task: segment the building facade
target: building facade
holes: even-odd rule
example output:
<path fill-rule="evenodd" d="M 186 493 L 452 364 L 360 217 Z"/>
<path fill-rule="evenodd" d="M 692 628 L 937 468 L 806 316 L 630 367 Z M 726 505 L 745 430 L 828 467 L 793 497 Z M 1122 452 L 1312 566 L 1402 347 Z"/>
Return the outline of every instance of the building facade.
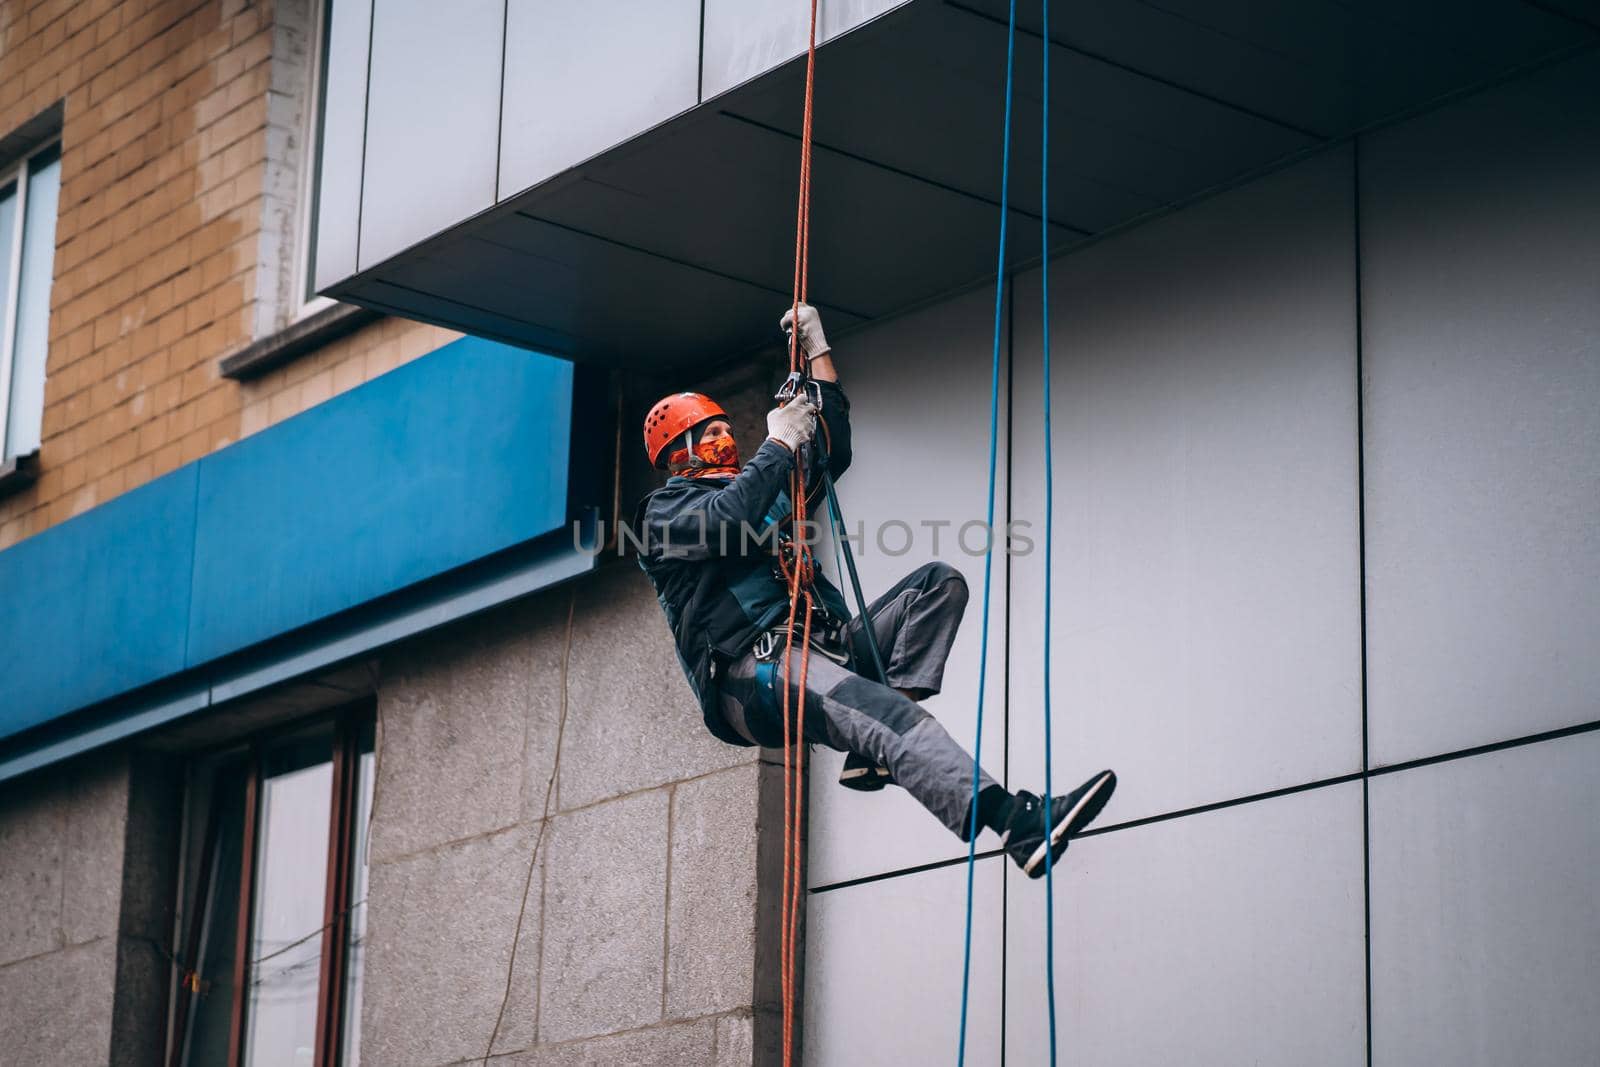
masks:
<path fill-rule="evenodd" d="M 0 1043 L 19 1063 L 768 1064 L 781 1062 L 778 914 L 783 839 L 781 753 L 723 746 L 705 733 L 653 595 L 618 528 L 654 477 L 634 449 L 641 413 L 667 390 L 703 388 L 731 407 L 741 442 L 759 441 L 782 356 L 775 321 L 788 304 L 806 10 L 779 3 L 422 4 L 419 0 L 63 4 L 0 2 L 0 242 L 6 388 L 0 529 Z M 973 872 L 967 1063 L 1049 1063 L 1045 953 L 1053 949 L 1058 1055 L 1081 1063 L 1585 1063 L 1600 1057 L 1600 775 L 1600 402 L 1600 18 L 1577 2 L 1361 9 L 1056 5 L 1047 41 L 1036 5 L 1018 5 L 1009 251 L 994 291 L 1007 37 L 1005 4 L 866 1 L 821 5 L 812 281 L 853 407 L 856 458 L 840 497 L 868 596 L 929 557 L 960 568 L 974 593 L 935 712 L 982 761 L 1009 788 L 1042 787 L 1045 665 L 1051 666 L 1051 772 L 1057 786 L 1115 766 L 1120 792 L 1055 873 L 1051 946 L 1042 886 L 1019 877 L 985 836 Z M 866 797 L 833 787 L 841 756 L 810 754 L 801 1039 L 804 1062 L 829 1065 L 953 1061 L 961 1012 L 967 850 L 897 790 Z M 1019 535 L 993 549 L 985 607 L 992 355 L 998 354 L 995 520 Z M 1040 186 L 1041 49 L 1051 50 L 1051 164 Z"/>

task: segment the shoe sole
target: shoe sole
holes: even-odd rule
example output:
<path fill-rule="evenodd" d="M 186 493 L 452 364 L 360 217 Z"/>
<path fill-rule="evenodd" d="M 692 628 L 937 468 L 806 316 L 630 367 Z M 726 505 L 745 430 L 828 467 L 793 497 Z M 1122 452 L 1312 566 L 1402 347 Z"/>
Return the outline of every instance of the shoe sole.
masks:
<path fill-rule="evenodd" d="M 840 775 L 839 784 L 846 788 L 863 792 L 879 791 L 892 782 L 892 777 L 885 769 L 872 766 L 846 768 Z"/>
<path fill-rule="evenodd" d="M 1043 873 L 1043 863 L 1056 844 L 1086 826 L 1098 815 L 1114 790 L 1115 776 L 1113 772 L 1107 771 L 1097 776 L 1070 810 L 1052 829 L 1049 840 L 1040 844 L 1023 869 L 1028 878 L 1039 878 Z"/>

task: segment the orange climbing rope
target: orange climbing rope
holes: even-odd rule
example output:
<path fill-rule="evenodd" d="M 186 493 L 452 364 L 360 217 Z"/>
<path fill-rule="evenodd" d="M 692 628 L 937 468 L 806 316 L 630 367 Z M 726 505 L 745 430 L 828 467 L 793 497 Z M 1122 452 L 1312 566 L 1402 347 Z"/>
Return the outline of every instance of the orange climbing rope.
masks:
<path fill-rule="evenodd" d="M 782 678 L 785 757 L 784 873 L 782 894 L 780 959 L 783 1006 L 783 1065 L 793 1067 L 795 998 L 794 980 L 802 873 L 804 755 L 805 751 L 804 714 L 813 598 L 812 594 L 813 564 L 806 536 L 807 497 L 804 464 L 796 461 L 789 484 L 793 523 L 791 556 L 780 553 L 780 564 L 789 588 L 789 609 Z M 817 20 L 817 0 L 811 0 L 801 141 L 796 230 L 796 250 L 789 355 L 790 375 L 803 372 L 805 365 L 799 342 L 799 306 L 806 301 L 809 259 L 811 156 Z M 792 721 L 789 680 L 794 651 L 795 622 L 802 603 L 804 607 L 799 655 L 800 661 Z"/>

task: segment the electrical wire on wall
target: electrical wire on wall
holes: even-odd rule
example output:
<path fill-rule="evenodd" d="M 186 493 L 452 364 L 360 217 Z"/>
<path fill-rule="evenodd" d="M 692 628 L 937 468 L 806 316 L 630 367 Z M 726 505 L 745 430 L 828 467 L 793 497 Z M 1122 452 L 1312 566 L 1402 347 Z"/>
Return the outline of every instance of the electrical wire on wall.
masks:
<path fill-rule="evenodd" d="M 574 625 L 576 585 L 570 591 L 559 680 L 560 692 L 559 712 L 552 766 L 546 789 L 539 825 L 530 854 L 511 944 L 504 993 L 481 1062 L 487 1064 L 501 1028 L 512 990 L 517 955 L 533 876 L 536 869 L 542 842 L 549 819 L 554 787 L 559 775 L 563 739 L 569 704 L 569 673 Z"/>

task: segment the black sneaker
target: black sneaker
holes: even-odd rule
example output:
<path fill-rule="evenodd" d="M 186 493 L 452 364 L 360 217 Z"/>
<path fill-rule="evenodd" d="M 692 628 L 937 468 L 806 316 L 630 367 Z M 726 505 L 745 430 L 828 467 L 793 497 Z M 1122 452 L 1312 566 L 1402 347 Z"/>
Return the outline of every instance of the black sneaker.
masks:
<path fill-rule="evenodd" d="M 853 790 L 865 792 L 879 791 L 893 782 L 893 777 L 887 769 L 874 763 L 870 760 L 852 753 L 848 753 L 839 779 L 839 784 Z"/>
<path fill-rule="evenodd" d="M 1053 798 L 1050 803 L 1050 835 L 1047 843 L 1043 828 L 1042 798 L 1020 790 L 1015 794 L 1013 810 L 1003 840 L 1005 850 L 1030 878 L 1042 877 L 1046 869 L 1046 855 L 1054 863 L 1067 848 L 1070 838 L 1085 828 L 1101 811 L 1116 787 L 1116 777 L 1113 771 L 1105 770 L 1095 775 L 1069 794 Z"/>

